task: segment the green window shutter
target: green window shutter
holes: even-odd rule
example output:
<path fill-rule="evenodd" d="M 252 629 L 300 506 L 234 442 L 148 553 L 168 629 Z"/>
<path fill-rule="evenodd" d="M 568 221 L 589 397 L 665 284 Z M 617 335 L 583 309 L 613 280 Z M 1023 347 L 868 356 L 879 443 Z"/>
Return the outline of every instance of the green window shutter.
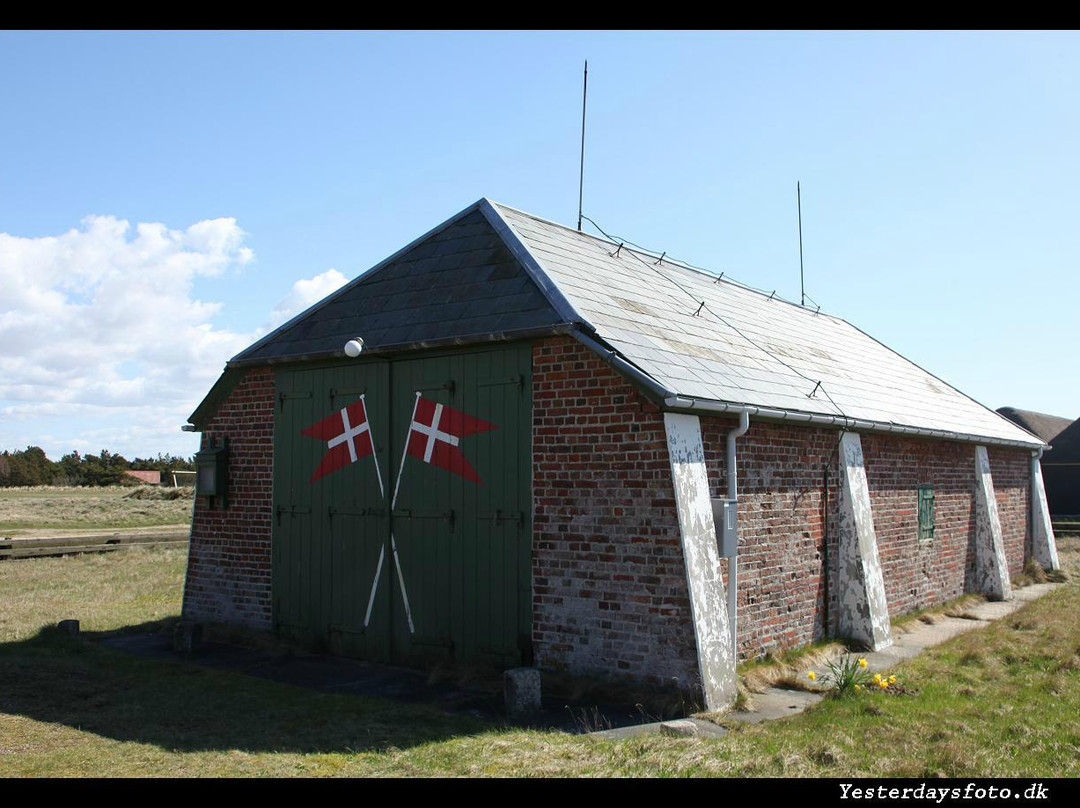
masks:
<path fill-rule="evenodd" d="M 934 537 L 934 490 L 932 485 L 921 485 L 918 489 L 919 541 L 931 541 Z"/>

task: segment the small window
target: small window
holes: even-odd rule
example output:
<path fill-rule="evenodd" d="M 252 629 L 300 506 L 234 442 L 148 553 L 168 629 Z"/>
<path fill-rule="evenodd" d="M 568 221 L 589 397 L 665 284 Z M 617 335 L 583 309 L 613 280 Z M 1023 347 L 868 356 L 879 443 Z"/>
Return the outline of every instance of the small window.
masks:
<path fill-rule="evenodd" d="M 923 485 L 918 488 L 919 541 L 931 541 L 934 537 L 934 490 L 932 485 Z"/>

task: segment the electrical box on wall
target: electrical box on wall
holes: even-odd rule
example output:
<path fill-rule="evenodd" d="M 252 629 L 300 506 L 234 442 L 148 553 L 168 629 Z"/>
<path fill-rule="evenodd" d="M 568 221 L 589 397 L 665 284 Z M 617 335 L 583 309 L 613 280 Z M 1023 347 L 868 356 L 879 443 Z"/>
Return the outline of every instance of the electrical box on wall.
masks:
<path fill-rule="evenodd" d="M 713 498 L 712 503 L 715 529 L 718 546 L 722 557 L 732 557 L 737 555 L 737 501 L 723 498 Z"/>
<path fill-rule="evenodd" d="M 218 504 L 222 507 L 227 507 L 227 499 L 228 439 L 224 437 L 219 445 L 198 452 L 195 456 L 196 483 L 195 490 L 197 496 L 209 496 L 211 508 Z"/>

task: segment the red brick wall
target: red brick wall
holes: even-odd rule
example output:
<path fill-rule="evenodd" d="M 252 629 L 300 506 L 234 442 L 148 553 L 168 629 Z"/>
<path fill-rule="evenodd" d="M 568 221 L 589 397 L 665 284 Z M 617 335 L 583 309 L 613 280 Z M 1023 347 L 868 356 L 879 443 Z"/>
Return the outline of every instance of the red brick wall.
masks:
<path fill-rule="evenodd" d="M 840 433 L 834 430 L 781 425 L 751 420 L 748 432 L 737 440 L 737 453 L 739 484 L 738 635 L 740 656 L 753 657 L 770 650 L 802 645 L 824 636 L 826 582 L 824 573 L 826 522 L 833 542 L 828 549 L 830 565 L 835 570 L 838 478 L 836 449 Z M 733 418 L 701 418 L 710 488 L 714 497 L 727 497 L 726 435 L 738 423 Z M 829 468 L 828 507 L 825 496 L 825 468 Z M 727 587 L 727 562 L 722 562 Z"/>
<path fill-rule="evenodd" d="M 543 668 L 606 676 L 620 674 L 659 685 L 675 679 L 688 689 L 698 677 L 695 643 L 662 414 L 589 350 L 569 338 L 539 342 L 533 350 L 534 648 L 536 664 Z"/>
<path fill-rule="evenodd" d="M 210 448 L 211 442 L 223 437 L 229 438 L 228 506 L 209 508 L 206 497 L 196 497 L 196 501 L 183 608 L 184 618 L 268 628 L 271 624 L 271 559 L 274 378 L 270 369 L 250 370 L 224 400 L 203 433 L 202 448 Z"/>
<path fill-rule="evenodd" d="M 835 592 L 826 592 L 825 551 L 829 560 L 829 582 L 837 579 L 839 474 L 836 431 L 751 421 L 751 429 L 738 441 L 740 545 L 738 599 L 740 656 L 753 657 L 771 649 L 793 647 L 836 633 Z M 892 617 L 956 598 L 967 590 L 974 564 L 974 444 L 969 444 L 866 433 L 860 435 L 889 610 Z M 1023 450 L 990 449 L 990 458 L 1010 574 L 1022 569 L 1028 518 L 1029 454 Z M 733 419 L 702 418 L 703 434 L 713 496 L 726 496 L 725 455 L 726 432 L 736 423 Z M 935 492 L 935 533 L 933 541 L 918 541 L 918 485 L 933 484 Z M 826 508 L 824 472 L 828 468 L 828 503 Z"/>
<path fill-rule="evenodd" d="M 862 441 L 878 546 L 890 614 L 895 616 L 961 596 L 973 569 L 975 555 L 974 532 L 975 450 L 974 445 L 870 434 L 863 434 Z M 918 536 L 918 485 L 934 485 L 934 538 L 920 542 Z"/>
<path fill-rule="evenodd" d="M 1030 548 L 1031 536 L 1028 527 L 1030 516 L 1030 478 L 1031 466 L 1030 453 L 997 447 L 988 447 L 988 455 L 998 508 L 1004 546 L 1010 574 L 1014 576 L 1021 572 Z"/>

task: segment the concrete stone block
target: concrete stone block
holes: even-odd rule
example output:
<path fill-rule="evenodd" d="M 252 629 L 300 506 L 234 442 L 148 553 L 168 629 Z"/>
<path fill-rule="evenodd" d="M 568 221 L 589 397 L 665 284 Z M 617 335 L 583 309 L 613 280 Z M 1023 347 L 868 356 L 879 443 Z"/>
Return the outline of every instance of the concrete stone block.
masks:
<path fill-rule="evenodd" d="M 541 678 L 540 671 L 534 668 L 516 668 L 504 671 L 504 698 L 506 710 L 508 715 L 515 718 L 529 716 L 539 711 L 541 706 Z"/>
<path fill-rule="evenodd" d="M 660 734 L 675 737 L 695 737 L 699 735 L 699 730 L 695 722 L 689 719 L 681 719 L 662 722 L 659 729 Z"/>
<path fill-rule="evenodd" d="M 57 627 L 59 630 L 72 636 L 78 636 L 80 633 L 80 621 L 73 619 L 68 619 L 58 622 Z"/>
<path fill-rule="evenodd" d="M 173 636 L 173 648 L 174 652 L 190 656 L 195 655 L 201 649 L 203 632 L 201 623 L 182 622 L 176 626 Z"/>

